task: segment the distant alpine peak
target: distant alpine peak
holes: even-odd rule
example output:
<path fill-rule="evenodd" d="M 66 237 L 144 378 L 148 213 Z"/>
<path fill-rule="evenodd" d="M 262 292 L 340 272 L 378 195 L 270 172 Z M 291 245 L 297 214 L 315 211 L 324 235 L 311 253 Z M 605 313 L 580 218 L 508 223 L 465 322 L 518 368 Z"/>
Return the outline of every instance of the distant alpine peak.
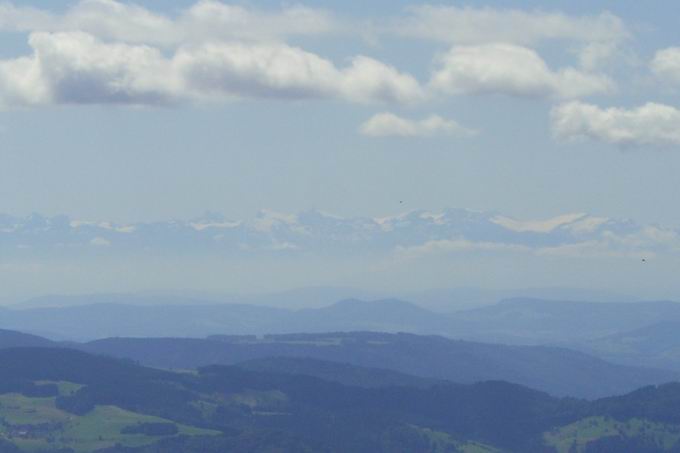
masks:
<path fill-rule="evenodd" d="M 96 246 L 100 251 L 107 248 L 139 249 L 227 250 L 234 252 L 268 251 L 277 253 L 375 251 L 397 251 L 402 254 L 482 252 L 535 253 L 543 255 L 579 256 L 585 254 L 610 254 L 648 259 L 658 252 L 680 249 L 680 231 L 656 225 L 642 225 L 629 220 L 619 220 L 580 212 L 568 213 L 542 219 L 521 219 L 501 213 L 450 208 L 439 211 L 413 210 L 382 217 L 344 217 L 317 210 L 309 210 L 294 214 L 263 209 L 250 219 L 233 219 L 212 211 L 193 219 L 119 224 L 111 221 L 90 221 L 59 216 L 51 217 L 34 214 L 24 217 L 0 215 L 0 246 L 2 250 L 60 248 L 78 249 Z"/>

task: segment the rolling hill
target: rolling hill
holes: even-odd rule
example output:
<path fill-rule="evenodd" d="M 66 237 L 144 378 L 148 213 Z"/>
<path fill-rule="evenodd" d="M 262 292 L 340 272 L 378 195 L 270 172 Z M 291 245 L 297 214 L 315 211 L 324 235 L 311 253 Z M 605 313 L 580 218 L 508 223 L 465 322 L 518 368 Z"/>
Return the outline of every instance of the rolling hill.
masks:
<path fill-rule="evenodd" d="M 206 339 L 188 338 L 111 338 L 85 343 L 61 343 L 34 336 L 8 331 L 0 331 L 0 349 L 19 347 L 67 347 L 92 353 L 132 360 L 154 368 L 187 370 L 212 365 L 236 365 L 256 370 L 307 374 L 351 385 L 371 386 L 370 381 L 379 377 L 376 385 L 391 384 L 426 385 L 441 379 L 465 384 L 488 380 L 502 380 L 529 386 L 557 395 L 591 398 L 621 394 L 642 386 L 672 381 L 680 376 L 674 372 L 636 366 L 616 365 L 583 353 L 556 347 L 512 346 L 451 340 L 443 337 L 406 334 L 359 333 L 302 334 L 255 336 L 212 336 Z M 371 369 L 368 377 L 364 375 L 365 368 Z"/>
<path fill-rule="evenodd" d="M 573 347 L 599 356 L 616 363 L 629 364 L 637 364 L 646 366 L 659 367 L 680 371 L 680 321 L 663 321 L 641 328 L 623 332 L 574 344 Z"/>
<path fill-rule="evenodd" d="M 122 453 L 231 452 L 332 453 L 351 452 L 368 453 L 443 453 L 542 452 L 547 453 L 631 451 L 638 453 L 677 452 L 680 447 L 680 384 L 646 387 L 623 396 L 590 401 L 556 398 L 522 386 L 496 381 L 466 385 L 438 382 L 429 385 L 366 387 L 346 385 L 292 371 L 287 364 L 283 373 L 258 368 L 217 366 L 203 368 L 194 373 L 176 373 L 142 367 L 133 363 L 60 348 L 17 348 L 0 350 L 0 452 Z M 366 368 L 362 372 L 366 377 L 375 372 L 377 381 L 385 372 Z"/>
<path fill-rule="evenodd" d="M 489 380 L 502 380 L 524 385 L 556 395 L 593 398 L 624 393 L 645 385 L 667 382 L 677 379 L 677 373 L 644 368 L 615 365 L 582 353 L 562 348 L 546 347 L 509 346 L 451 340 L 443 337 L 402 334 L 362 333 L 336 333 L 332 334 L 310 334 L 270 335 L 263 338 L 215 337 L 208 339 L 155 339 L 113 338 L 91 342 L 78 347 L 89 352 L 131 359 L 148 366 L 169 369 L 191 369 L 213 364 L 231 365 L 254 360 L 277 358 L 301 358 L 322 360 L 364 367 L 379 368 L 429 379 L 443 379 L 459 383 L 471 383 Z"/>
<path fill-rule="evenodd" d="M 680 320 L 680 303 L 668 301 L 655 301 L 632 303 L 602 303 L 544 300 L 537 299 L 508 299 L 494 305 L 455 313 L 450 316 L 451 321 L 449 335 L 453 337 L 497 342 L 521 344 L 563 344 L 576 343 L 645 327 L 663 321 Z"/>
<path fill-rule="evenodd" d="M 446 334 L 448 325 L 445 317 L 400 300 L 384 300 L 369 302 L 354 300 L 345 300 L 327 307 L 316 309 L 288 310 L 269 307 L 240 304 L 172 305 L 130 305 L 115 303 L 103 303 L 55 308 L 5 309 L 0 319 L 0 328 L 33 333 L 57 340 L 73 340 L 78 341 L 120 336 L 125 337 L 203 337 L 216 334 L 225 334 L 229 335 L 368 330 L 392 332 L 402 331 L 425 334 Z"/>
<path fill-rule="evenodd" d="M 0 348 L 29 347 L 48 347 L 54 344 L 52 341 L 42 337 L 9 330 L 0 330 Z"/>
<path fill-rule="evenodd" d="M 4 309 L 0 318 L 0 328 L 32 333 L 53 339 L 82 341 L 113 337 L 205 337 L 211 335 L 252 335 L 349 331 L 405 332 L 426 335 L 440 335 L 464 340 L 531 345 L 570 345 L 647 327 L 660 322 L 680 321 L 680 303 L 666 301 L 629 303 L 603 303 L 526 299 L 509 299 L 493 305 L 446 314 L 432 312 L 411 303 L 395 299 L 386 299 L 367 302 L 354 299 L 345 300 L 320 308 L 293 310 L 256 305 L 203 303 L 181 304 L 187 299 L 168 299 L 175 302 L 169 305 L 105 303 L 63 307 L 20 309 Z"/>

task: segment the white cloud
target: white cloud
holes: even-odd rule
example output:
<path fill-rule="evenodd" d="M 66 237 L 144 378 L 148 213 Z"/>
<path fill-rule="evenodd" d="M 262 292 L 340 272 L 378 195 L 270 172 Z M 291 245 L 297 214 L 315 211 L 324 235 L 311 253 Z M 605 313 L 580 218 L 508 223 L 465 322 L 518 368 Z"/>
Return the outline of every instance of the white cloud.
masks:
<path fill-rule="evenodd" d="M 556 12 L 527 11 L 508 9 L 480 8 L 424 5 L 408 8 L 405 16 L 389 20 L 389 25 L 364 25 L 361 30 L 323 9 L 292 5 L 273 10 L 261 9 L 214 0 L 201 0 L 170 17 L 131 3 L 114 0 L 80 0 L 64 12 L 57 14 L 31 7 L 16 6 L 10 2 L 0 5 L 0 30 L 32 32 L 82 31 L 101 38 L 124 42 L 160 45 L 173 45 L 220 40 L 279 40 L 287 37 L 336 33 L 354 34 L 358 31 L 371 34 L 384 32 L 460 45 L 471 45 L 503 42 L 530 46 L 549 40 L 566 40 L 581 43 L 585 46 L 599 45 L 601 57 L 603 48 L 614 49 L 618 43 L 628 38 L 629 32 L 621 19 L 610 13 L 588 16 L 572 16 Z"/>
<path fill-rule="evenodd" d="M 350 67 L 344 70 L 342 76 L 341 89 L 348 98 L 358 101 L 364 101 L 368 99 L 374 99 L 387 102 L 400 102 L 405 103 L 423 100 L 426 95 L 415 78 L 407 74 L 401 73 L 393 67 L 368 57 L 360 56 L 354 58 Z"/>
<path fill-rule="evenodd" d="M 183 43 L 231 39 L 248 40 L 269 40 L 296 35 L 311 35 L 331 32 L 337 28 L 333 16 L 326 11 L 299 6 L 292 6 L 271 12 L 210 0 L 203 0 L 182 11 L 175 17 L 169 17 L 136 5 L 112 0 L 81 0 L 62 14 L 53 14 L 36 8 L 15 6 L 11 3 L 0 5 L 0 30 L 22 31 L 67 32 L 82 31 L 101 38 L 130 43 L 141 43 L 159 45 L 175 45 Z"/>
<path fill-rule="evenodd" d="M 651 65 L 653 72 L 658 76 L 673 83 L 680 83 L 680 47 L 676 47 L 674 48 L 670 48 L 657 51 Z"/>
<path fill-rule="evenodd" d="M 162 104 L 190 101 L 221 101 L 234 98 L 272 98 L 285 99 L 330 98 L 356 102 L 411 102 L 425 98 L 423 89 L 415 78 L 377 60 L 364 56 L 353 57 L 346 67 L 339 67 L 324 57 L 284 43 L 282 39 L 288 36 L 330 33 L 336 28 L 333 17 L 325 11 L 298 6 L 266 11 L 209 0 L 201 0 L 172 19 L 135 5 L 111 0 L 81 0 L 63 14 L 55 14 L 34 8 L 18 7 L 10 3 L 0 5 L 0 29 L 30 32 L 29 43 L 34 53 L 18 59 L 0 60 L 0 107 L 51 104 L 89 104 L 93 103 Z"/>
<path fill-rule="evenodd" d="M 493 242 L 477 242 L 464 239 L 453 239 L 449 240 L 439 240 L 429 241 L 421 245 L 407 247 L 399 246 L 396 250 L 397 255 L 402 258 L 416 258 L 422 256 L 437 254 L 462 253 L 469 252 L 500 252 L 523 253 L 530 252 L 531 248 L 521 245 Z"/>
<path fill-rule="evenodd" d="M 198 95 L 211 97 L 225 95 L 229 96 L 297 98 L 331 97 L 337 92 L 341 77 L 339 72 L 331 62 L 312 53 L 282 44 L 266 44 L 215 43 L 201 46 L 181 49 L 175 57 L 174 65 L 190 89 Z"/>
<path fill-rule="evenodd" d="M 556 137 L 565 140 L 579 140 L 586 139 L 624 146 L 673 145 L 680 145 L 680 110 L 670 106 L 654 103 L 648 103 L 635 109 L 611 108 L 604 109 L 597 106 L 580 102 L 570 102 L 554 108 L 551 114 L 553 131 Z"/>
<path fill-rule="evenodd" d="M 614 86 L 613 82 L 606 76 L 582 71 L 572 68 L 565 68 L 558 71 L 552 71 L 541 57 L 533 50 L 519 46 L 507 44 L 489 44 L 477 46 L 456 46 L 439 58 L 439 67 L 434 74 L 430 85 L 435 89 L 450 94 L 500 94 L 527 97 L 575 98 L 595 94 L 611 92 Z"/>
<path fill-rule="evenodd" d="M 547 233 L 551 232 L 557 228 L 572 224 L 577 221 L 582 220 L 588 216 L 582 213 L 576 213 L 574 214 L 566 214 L 546 220 L 534 220 L 526 221 L 518 220 L 503 216 L 497 216 L 491 219 L 491 221 L 508 229 L 517 232 L 524 232 Z"/>
<path fill-rule="evenodd" d="M 570 16 L 562 13 L 505 9 L 425 5 L 408 8 L 409 17 L 397 20 L 392 29 L 395 33 L 454 44 L 475 44 L 503 42 L 525 45 L 537 44 L 543 41 L 559 39 L 586 42 L 610 42 L 624 40 L 630 35 L 621 19 L 610 13 L 603 13 L 592 16 Z"/>
<path fill-rule="evenodd" d="M 180 83 L 170 69 L 170 64 L 157 49 L 146 46 L 135 46 L 117 43 L 103 43 L 84 33 L 61 33 L 57 34 L 37 33 L 30 36 L 29 42 L 34 51 L 34 63 L 39 69 L 43 83 L 47 86 L 52 102 L 59 103 L 123 103 L 146 104 L 164 103 L 173 99 L 180 88 Z"/>
<path fill-rule="evenodd" d="M 595 258 L 636 259 L 648 258 L 667 253 L 676 253 L 680 248 L 680 242 L 677 235 L 674 231 L 659 229 L 652 231 L 647 228 L 638 232 L 626 235 L 619 235 L 606 231 L 597 237 L 592 239 L 578 242 L 570 242 L 552 246 L 529 245 L 507 242 L 472 241 L 463 238 L 428 241 L 420 245 L 404 247 L 400 246 L 395 249 L 395 256 L 400 259 L 417 259 L 435 255 L 476 253 L 515 254 L 527 254 L 539 257 L 574 258 Z"/>
<path fill-rule="evenodd" d="M 557 246 L 540 248 L 535 251 L 536 255 L 541 256 L 548 256 L 566 258 L 633 258 L 638 259 L 652 257 L 653 253 L 649 251 L 630 249 L 621 249 L 613 248 L 611 244 L 606 241 L 594 240 L 570 244 L 566 244 Z"/>
<path fill-rule="evenodd" d="M 131 104 L 167 103 L 175 100 L 178 82 L 173 81 L 169 63 L 157 49 L 145 46 L 133 46 L 125 44 L 106 44 L 85 33 L 76 32 L 72 33 L 33 33 L 29 40 L 34 55 L 13 60 L 0 61 L 0 105 L 5 107 L 56 104 L 122 103 Z"/>
<path fill-rule="evenodd" d="M 536 249 L 535 253 L 540 256 L 554 256 L 558 257 L 589 258 L 607 257 L 614 258 L 629 258 L 640 259 L 653 257 L 665 253 L 677 253 L 680 246 L 677 232 L 659 227 L 647 226 L 635 232 L 626 234 L 618 234 L 606 230 L 596 239 L 550 247 L 544 247 Z"/>
<path fill-rule="evenodd" d="M 619 44 L 615 42 L 594 42 L 585 45 L 579 50 L 578 57 L 579 65 L 585 70 L 592 71 L 602 69 L 606 64 L 610 62 L 616 57 L 625 57 L 629 63 L 632 59 L 631 55 L 620 48 Z"/>
<path fill-rule="evenodd" d="M 261 44 L 217 43 L 181 49 L 173 60 L 175 68 L 192 91 L 199 96 L 223 95 L 241 97 L 308 98 L 337 98 L 358 102 L 409 102 L 423 99 L 423 92 L 416 79 L 376 60 L 361 56 L 354 59 L 349 67 L 340 70 L 330 61 L 310 52 L 283 44 Z"/>
<path fill-rule="evenodd" d="M 604 217 L 599 217 L 587 216 L 579 220 L 566 226 L 572 232 L 576 234 L 586 234 L 591 233 L 595 231 L 600 228 L 607 223 L 611 219 Z"/>
<path fill-rule="evenodd" d="M 550 40 L 573 42 L 577 47 L 580 62 L 585 68 L 592 69 L 609 60 L 619 52 L 621 44 L 629 38 L 630 34 L 623 20 L 607 11 L 597 15 L 575 16 L 556 12 L 530 11 L 484 7 L 480 8 L 431 5 L 409 7 L 407 16 L 394 21 L 389 31 L 400 35 L 443 42 L 458 46 L 503 43 L 525 46 L 534 46 Z"/>
<path fill-rule="evenodd" d="M 343 67 L 320 55 L 285 43 L 286 38 L 334 33 L 356 34 L 358 29 L 323 9 L 292 5 L 276 9 L 261 9 L 213 0 L 202 0 L 170 16 L 131 3 L 114 0 L 81 0 L 62 13 L 8 3 L 0 4 L 0 29 L 29 32 L 34 53 L 21 59 L 0 61 L 0 104 L 5 106 L 56 103 L 108 103 L 151 104 L 243 98 L 269 98 L 288 99 L 327 98 L 358 102 L 414 102 L 428 99 L 434 94 L 474 94 L 495 93 L 527 97 L 576 98 L 613 91 L 614 83 L 608 77 L 591 71 L 615 52 L 630 33 L 620 18 L 608 13 L 591 16 L 573 16 L 557 13 L 503 9 L 424 6 L 409 8 L 405 17 L 394 19 L 390 26 L 367 24 L 363 33 L 385 32 L 446 42 L 456 46 L 440 58 L 428 90 L 423 88 L 414 77 L 384 63 L 365 56 L 355 56 Z M 581 68 L 551 69 L 535 51 L 527 47 L 549 40 L 566 40 L 577 44 Z"/>
<path fill-rule="evenodd" d="M 93 238 L 90 242 L 90 245 L 97 247 L 108 247 L 112 245 L 110 241 L 104 238 L 100 237 L 95 237 L 97 238 Z"/>
<path fill-rule="evenodd" d="M 399 136 L 404 137 L 430 137 L 439 135 L 458 136 L 471 136 L 476 134 L 477 132 L 459 125 L 456 121 L 443 118 L 437 115 L 432 115 L 422 120 L 413 120 L 400 117 L 390 113 L 379 113 L 368 120 L 359 128 L 362 134 L 373 137 Z"/>
<path fill-rule="evenodd" d="M 199 95 L 226 95 L 251 97 L 302 98 L 341 98 L 357 102 L 408 102 L 422 99 L 423 93 L 416 79 L 376 60 L 366 57 L 356 57 L 348 68 L 339 69 L 330 61 L 310 52 L 283 44 L 272 44 L 216 43 L 181 49 L 175 57 L 175 66 L 190 87 Z"/>
<path fill-rule="evenodd" d="M 21 105 L 117 103 L 130 104 L 158 104 L 191 101 L 222 100 L 232 98 L 271 98 L 290 99 L 313 98 L 334 98 L 357 102 L 407 102 L 423 99 L 423 90 L 414 78 L 378 61 L 365 57 L 356 57 L 347 68 L 338 69 L 331 61 L 296 47 L 274 43 L 246 43 L 224 42 L 181 47 L 172 57 L 167 57 L 158 49 L 150 46 L 103 42 L 88 34 L 80 32 L 63 33 L 33 33 L 29 40 L 34 55 L 0 62 L 0 105 L 9 106 Z"/>
<path fill-rule="evenodd" d="M 47 86 L 43 81 L 41 69 L 34 58 L 20 58 L 12 60 L 0 61 L 0 108 L 11 106 L 27 106 L 45 103 L 49 97 L 49 90 Z"/>
<path fill-rule="evenodd" d="M 336 32 L 339 26 L 332 14 L 326 11 L 302 6 L 289 6 L 277 12 L 267 12 L 210 0 L 204 0 L 199 2 L 186 11 L 178 20 L 178 25 L 186 39 L 273 39 L 296 35 L 312 35 Z"/>

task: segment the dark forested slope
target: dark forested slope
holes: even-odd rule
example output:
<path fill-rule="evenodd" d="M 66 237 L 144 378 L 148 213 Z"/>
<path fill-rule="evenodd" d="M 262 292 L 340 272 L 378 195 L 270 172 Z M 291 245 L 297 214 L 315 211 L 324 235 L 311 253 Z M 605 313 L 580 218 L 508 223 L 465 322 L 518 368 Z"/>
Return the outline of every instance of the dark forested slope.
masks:
<path fill-rule="evenodd" d="M 226 366 L 203 367 L 196 373 L 176 373 L 146 368 L 132 363 L 59 348 L 20 348 L 0 350 L 0 420 L 0 435 L 8 451 L 10 443 L 23 451 L 41 451 L 131 453 L 200 451 L 204 453 L 233 452 L 414 452 L 516 452 L 607 451 L 612 445 L 642 453 L 676 451 L 680 444 L 680 384 L 644 388 L 627 395 L 590 402 L 558 398 L 517 385 L 496 381 L 466 385 L 437 382 L 416 385 L 389 385 L 371 388 L 346 385 L 303 374 Z M 367 369 L 362 372 L 365 378 L 374 371 Z M 376 370 L 376 381 L 385 375 Z M 25 414 L 35 421 L 27 424 Z"/>

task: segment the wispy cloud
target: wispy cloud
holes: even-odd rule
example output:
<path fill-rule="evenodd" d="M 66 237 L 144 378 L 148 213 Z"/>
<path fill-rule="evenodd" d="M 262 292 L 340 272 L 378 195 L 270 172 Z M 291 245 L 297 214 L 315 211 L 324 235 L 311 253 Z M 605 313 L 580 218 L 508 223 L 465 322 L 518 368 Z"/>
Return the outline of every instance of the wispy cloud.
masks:
<path fill-rule="evenodd" d="M 406 16 L 395 20 L 392 31 L 404 35 L 450 43 L 469 44 L 504 42 L 528 45 L 536 44 L 549 40 L 566 40 L 588 42 L 619 41 L 628 38 L 630 34 L 623 20 L 613 14 L 607 12 L 594 15 L 575 16 L 557 12 L 535 11 L 487 7 L 465 7 L 434 5 L 411 6 Z"/>
<path fill-rule="evenodd" d="M 497 252 L 526 253 L 531 251 L 531 248 L 521 245 L 498 242 L 486 242 L 472 241 L 464 239 L 442 240 L 429 241 L 421 245 L 411 246 L 398 246 L 396 249 L 397 256 L 403 258 L 414 258 L 437 254 L 463 253 L 470 252 Z"/>
<path fill-rule="evenodd" d="M 0 30 L 32 32 L 65 32 L 82 31 L 101 38 L 130 43 L 139 43 L 171 46 L 185 43 L 235 39 L 244 40 L 269 41 L 299 35 L 314 35 L 334 32 L 338 27 L 332 14 L 325 10 L 299 6 L 291 6 L 276 10 L 263 10 L 211 0 L 200 0 L 173 18 L 133 4 L 110 0 L 80 0 L 62 14 L 55 14 L 37 8 L 16 6 L 12 3 L 0 4 Z"/>
<path fill-rule="evenodd" d="M 461 126 L 455 120 L 446 119 L 437 115 L 433 115 L 421 120 L 416 120 L 404 118 L 391 113 L 380 113 L 372 117 L 363 124 L 360 128 L 360 132 L 366 136 L 375 137 L 386 137 L 390 136 L 409 137 L 425 137 L 444 136 L 467 137 L 476 135 L 478 131 Z"/>

